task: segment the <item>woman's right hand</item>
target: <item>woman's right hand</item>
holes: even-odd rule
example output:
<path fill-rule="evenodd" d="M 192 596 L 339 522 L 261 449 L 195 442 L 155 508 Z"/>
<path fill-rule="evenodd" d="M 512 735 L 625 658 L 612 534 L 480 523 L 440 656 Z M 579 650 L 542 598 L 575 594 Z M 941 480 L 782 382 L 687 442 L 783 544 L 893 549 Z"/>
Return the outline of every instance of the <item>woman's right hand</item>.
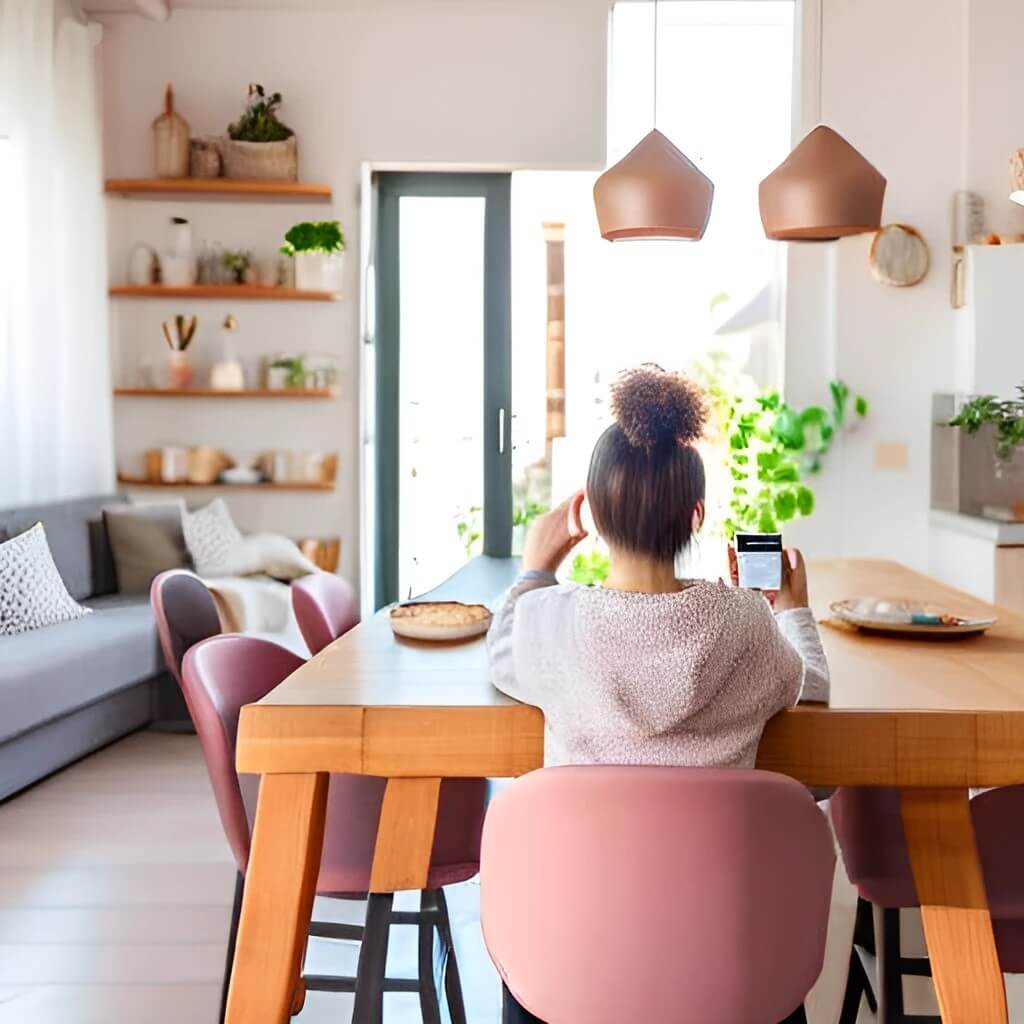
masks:
<path fill-rule="evenodd" d="M 792 609 L 809 607 L 807 570 L 806 564 L 800 551 L 795 548 L 787 548 L 783 550 L 782 569 L 782 585 L 774 601 L 774 610 L 778 612 Z"/>
<path fill-rule="evenodd" d="M 579 490 L 574 495 L 551 510 L 535 519 L 530 526 L 524 548 L 521 564 L 522 571 L 537 570 L 554 573 L 574 547 L 587 536 L 587 531 L 583 528 L 580 517 L 580 511 L 584 498 L 584 490 Z"/>

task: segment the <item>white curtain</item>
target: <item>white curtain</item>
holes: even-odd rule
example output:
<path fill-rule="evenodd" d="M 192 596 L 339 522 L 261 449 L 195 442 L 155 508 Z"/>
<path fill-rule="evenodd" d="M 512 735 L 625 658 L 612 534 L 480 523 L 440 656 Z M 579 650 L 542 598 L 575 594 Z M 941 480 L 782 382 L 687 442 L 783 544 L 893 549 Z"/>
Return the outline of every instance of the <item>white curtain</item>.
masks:
<path fill-rule="evenodd" d="M 73 16 L 68 0 L 0 0 L 0 507 L 110 491 L 113 485 L 112 409 L 108 331 L 105 226 L 95 57 L 88 27 Z"/>

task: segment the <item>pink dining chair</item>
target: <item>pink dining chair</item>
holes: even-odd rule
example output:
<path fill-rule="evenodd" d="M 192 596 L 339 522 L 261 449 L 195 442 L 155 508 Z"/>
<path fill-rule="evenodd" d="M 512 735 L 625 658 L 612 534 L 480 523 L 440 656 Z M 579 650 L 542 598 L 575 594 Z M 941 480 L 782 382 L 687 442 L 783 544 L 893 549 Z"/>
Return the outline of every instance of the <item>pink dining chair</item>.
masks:
<path fill-rule="evenodd" d="M 291 586 L 292 607 L 302 635 L 312 655 L 316 654 L 360 621 L 358 603 L 354 589 L 348 582 L 333 573 L 317 572 L 295 580 Z"/>
<path fill-rule="evenodd" d="M 941 1024 L 938 1015 L 907 1014 L 902 993 L 905 976 L 931 976 L 928 957 L 904 957 L 901 947 L 900 910 L 919 907 L 903 826 L 898 789 L 874 787 L 844 788 L 837 790 L 830 800 L 830 813 L 848 876 L 858 893 L 856 921 L 840 1024 L 855 1024 L 863 998 L 873 1013 L 880 1011 L 879 1024 Z M 1004 973 L 1024 973 L 1024 827 L 1024 787 L 1011 787 L 986 791 L 970 801 L 971 810 L 1000 962 Z M 876 985 L 872 984 L 862 954 L 874 958 L 877 965 Z"/>
<path fill-rule="evenodd" d="M 514 782 L 491 802 L 484 827 L 481 867 L 481 915 L 486 945 L 505 985 L 505 1021 L 586 1024 L 773 1024 L 806 1021 L 802 1003 L 823 965 L 835 856 L 827 822 L 806 788 L 786 777 L 755 770 L 600 766 L 545 768 Z"/>
<path fill-rule="evenodd" d="M 344 899 L 367 899 L 367 914 L 364 926 L 313 921 L 309 936 L 361 941 L 356 978 L 305 976 L 307 990 L 355 992 L 354 1020 L 367 1024 L 380 1024 L 384 991 L 418 992 L 424 1024 L 439 1024 L 441 1011 L 435 980 L 435 931 L 438 935 L 446 999 L 453 1024 L 465 1024 L 465 1014 L 443 886 L 471 879 L 477 872 L 486 795 L 485 780 L 446 780 L 442 785 L 430 873 L 416 913 L 392 913 L 392 893 L 367 894 L 385 779 L 343 774 L 330 776 L 325 837 L 317 888 L 320 895 Z M 243 705 L 259 700 L 305 662 L 294 653 L 267 640 L 226 633 L 203 641 L 186 652 L 182 677 L 200 740 L 222 824 L 238 868 L 222 999 L 222 1022 L 237 930 L 258 790 L 258 776 L 236 774 L 234 763 L 239 714 Z M 391 924 L 414 924 L 419 930 L 419 977 L 415 980 L 386 978 L 385 965 Z"/>

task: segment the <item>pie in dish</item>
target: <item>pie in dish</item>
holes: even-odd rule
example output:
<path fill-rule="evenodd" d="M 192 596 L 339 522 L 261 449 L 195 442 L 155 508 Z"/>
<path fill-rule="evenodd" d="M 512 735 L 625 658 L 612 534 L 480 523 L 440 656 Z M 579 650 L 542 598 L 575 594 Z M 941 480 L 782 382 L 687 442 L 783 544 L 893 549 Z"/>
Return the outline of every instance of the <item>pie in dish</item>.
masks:
<path fill-rule="evenodd" d="M 393 632 L 397 635 L 409 638 L 427 640 L 452 640 L 468 638 L 486 633 L 491 621 L 491 613 L 484 605 L 456 602 L 418 602 L 396 606 L 391 609 L 389 616 Z"/>

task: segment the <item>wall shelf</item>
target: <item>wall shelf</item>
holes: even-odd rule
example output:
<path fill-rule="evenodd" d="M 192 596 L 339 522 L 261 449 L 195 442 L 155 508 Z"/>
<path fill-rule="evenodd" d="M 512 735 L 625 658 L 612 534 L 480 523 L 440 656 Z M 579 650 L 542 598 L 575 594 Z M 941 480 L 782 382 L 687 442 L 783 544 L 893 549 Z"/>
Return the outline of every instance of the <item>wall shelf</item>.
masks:
<path fill-rule="evenodd" d="M 106 179 L 105 193 L 127 197 L 139 197 L 157 199 L 204 198 L 330 202 L 332 198 L 332 186 L 322 183 L 253 179 L 205 178 Z"/>
<path fill-rule="evenodd" d="M 340 301 L 341 296 L 335 292 L 302 290 L 282 287 L 264 287 L 253 285 L 208 285 L 199 284 L 188 286 L 142 285 L 121 285 L 109 287 L 109 295 L 119 297 L 156 299 L 165 298 L 252 300 L 281 301 L 314 301 L 327 302 Z"/>
<path fill-rule="evenodd" d="M 209 484 L 196 484 L 188 482 L 167 483 L 162 481 L 153 481 L 142 478 L 129 477 L 119 473 L 117 480 L 120 485 L 132 487 L 170 489 L 174 490 L 189 489 L 212 489 L 226 491 L 270 491 L 293 492 L 332 492 L 335 488 L 335 481 L 319 482 L 263 482 L 251 484 L 230 484 L 217 482 Z"/>
<path fill-rule="evenodd" d="M 339 392 L 334 388 L 302 388 L 225 390 L 199 387 L 183 389 L 163 388 L 114 388 L 114 395 L 118 397 L 185 398 L 270 399 L 298 399 L 302 400 L 335 398 Z"/>

